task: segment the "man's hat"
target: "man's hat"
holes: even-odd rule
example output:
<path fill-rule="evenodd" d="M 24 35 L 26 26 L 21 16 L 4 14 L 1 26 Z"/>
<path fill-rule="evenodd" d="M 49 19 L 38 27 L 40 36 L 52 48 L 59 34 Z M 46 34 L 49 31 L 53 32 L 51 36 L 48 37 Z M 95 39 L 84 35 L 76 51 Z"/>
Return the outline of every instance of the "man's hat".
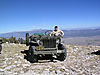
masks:
<path fill-rule="evenodd" d="M 55 26 L 55 28 L 58 28 L 58 26 Z"/>

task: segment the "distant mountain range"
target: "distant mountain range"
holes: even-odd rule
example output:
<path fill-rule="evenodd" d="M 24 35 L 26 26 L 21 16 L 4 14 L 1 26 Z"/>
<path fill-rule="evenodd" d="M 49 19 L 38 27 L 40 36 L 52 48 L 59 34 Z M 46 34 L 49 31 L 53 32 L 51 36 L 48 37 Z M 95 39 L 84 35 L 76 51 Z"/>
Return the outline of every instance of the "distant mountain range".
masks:
<path fill-rule="evenodd" d="M 75 30 L 63 30 L 65 34 L 64 37 L 64 38 L 69 37 L 87 37 L 96 36 L 100 36 L 100 28 L 96 29 L 89 29 Z M 0 34 L 0 37 L 3 38 L 11 38 L 9 37 L 13 36 L 17 38 L 25 38 L 25 34 L 28 33 L 31 35 L 35 33 L 46 33 L 44 32 L 48 30 L 45 29 L 36 29 L 38 30 L 26 31 L 13 32 Z"/>

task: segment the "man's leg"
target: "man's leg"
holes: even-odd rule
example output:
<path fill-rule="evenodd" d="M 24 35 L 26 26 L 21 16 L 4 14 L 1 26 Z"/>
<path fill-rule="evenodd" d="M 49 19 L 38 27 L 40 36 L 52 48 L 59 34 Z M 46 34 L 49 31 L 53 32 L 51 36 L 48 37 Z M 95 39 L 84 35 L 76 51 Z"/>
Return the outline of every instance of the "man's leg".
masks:
<path fill-rule="evenodd" d="M 59 40 L 59 43 L 61 43 L 61 37 Z"/>

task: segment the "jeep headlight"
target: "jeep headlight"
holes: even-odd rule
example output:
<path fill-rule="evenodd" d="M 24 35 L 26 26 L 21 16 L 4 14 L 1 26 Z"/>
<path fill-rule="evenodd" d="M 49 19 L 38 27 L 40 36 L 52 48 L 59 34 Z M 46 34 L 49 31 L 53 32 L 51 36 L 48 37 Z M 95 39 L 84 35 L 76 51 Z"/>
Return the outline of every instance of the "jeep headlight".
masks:
<path fill-rule="evenodd" d="M 39 45 L 43 45 L 43 42 L 39 40 Z"/>

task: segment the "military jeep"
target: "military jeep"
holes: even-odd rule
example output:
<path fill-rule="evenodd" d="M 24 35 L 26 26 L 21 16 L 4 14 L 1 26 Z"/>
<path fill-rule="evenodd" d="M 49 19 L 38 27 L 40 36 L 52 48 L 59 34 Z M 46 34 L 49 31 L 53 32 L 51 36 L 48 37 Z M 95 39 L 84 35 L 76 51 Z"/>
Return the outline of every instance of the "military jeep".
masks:
<path fill-rule="evenodd" d="M 29 46 L 28 56 L 30 57 L 29 61 L 33 63 L 36 62 L 38 62 L 38 60 L 49 60 L 54 61 L 52 60 L 56 59 L 60 61 L 64 61 L 66 58 L 67 54 L 66 49 L 62 43 L 61 44 L 61 40 L 60 36 L 53 36 L 55 35 L 49 36 L 49 35 L 51 31 L 46 31 L 45 34 L 39 34 L 39 33 L 29 36 L 29 33 L 26 33 L 26 45 Z"/>

